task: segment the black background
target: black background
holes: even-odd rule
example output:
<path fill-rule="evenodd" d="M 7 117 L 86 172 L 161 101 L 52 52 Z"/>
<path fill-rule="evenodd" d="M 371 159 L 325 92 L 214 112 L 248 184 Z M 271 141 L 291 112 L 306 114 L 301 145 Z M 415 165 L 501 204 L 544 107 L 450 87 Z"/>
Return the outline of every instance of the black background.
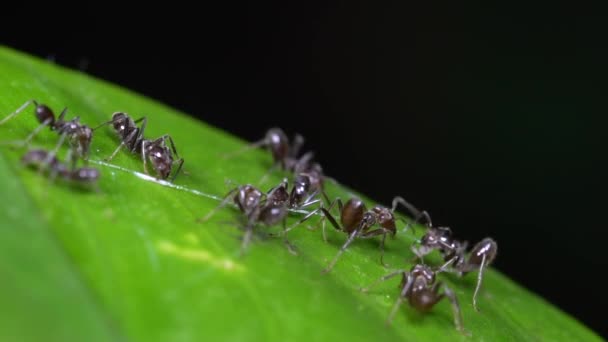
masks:
<path fill-rule="evenodd" d="M 258 3 L 229 3 L 192 9 L 146 8 L 128 15 L 115 8 L 107 14 L 94 6 L 58 16 L 36 10 L 3 25 L 2 43 L 74 68 L 83 67 L 89 73 L 146 94 L 251 141 L 261 138 L 268 127 L 281 126 L 290 135 L 298 131 L 307 138 L 306 148 L 314 149 L 327 174 L 387 205 L 397 193 L 430 212 L 436 224 L 450 225 L 461 238 L 475 241 L 490 235 L 500 244 L 495 267 L 572 314 L 602 334 L 608 334 L 604 312 L 608 303 L 601 278 L 606 271 L 605 242 L 607 236 L 604 222 L 606 155 L 608 56 L 606 20 L 602 10 L 552 6 L 533 8 L 434 8 L 410 7 L 403 2 L 396 4 L 327 4 L 323 6 L 265 5 Z"/>

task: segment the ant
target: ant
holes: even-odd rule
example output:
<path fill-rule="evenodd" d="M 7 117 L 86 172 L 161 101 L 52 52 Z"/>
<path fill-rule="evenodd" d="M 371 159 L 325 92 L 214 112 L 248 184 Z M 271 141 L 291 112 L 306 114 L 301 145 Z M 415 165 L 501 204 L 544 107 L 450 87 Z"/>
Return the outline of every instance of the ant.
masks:
<path fill-rule="evenodd" d="M 34 113 L 40 125 L 31 132 L 21 144 L 25 146 L 47 125 L 52 131 L 56 131 L 61 137 L 58 144 L 53 151 L 53 155 L 63 143 L 64 139 L 67 137 L 70 143 L 70 150 L 68 159 L 71 163 L 72 170 L 76 167 L 77 157 L 87 161 L 91 142 L 93 134 L 93 130 L 86 125 L 81 124 L 78 116 L 68 121 L 64 120 L 67 110 L 66 106 L 57 118 L 53 112 L 49 107 L 34 100 L 28 100 L 14 112 L 5 117 L 0 123 L 0 126 L 22 112 L 32 104 L 36 105 Z"/>
<path fill-rule="evenodd" d="M 143 135 L 147 124 L 147 117 L 142 117 L 136 120 L 131 119 L 126 113 L 120 112 L 114 112 L 110 121 L 105 122 L 94 128 L 96 130 L 106 125 L 111 124 L 121 140 L 120 144 L 110 156 L 103 160 L 108 161 L 113 159 L 120 149 L 127 147 L 131 153 L 140 153 L 142 159 L 145 173 L 148 174 L 147 162 L 149 161 L 160 179 L 167 179 L 171 174 L 174 163 L 178 165 L 171 179 L 172 182 L 183 167 L 184 159 L 179 157 L 174 144 L 173 140 L 170 135 L 166 134 L 157 139 L 153 140 L 145 139 Z M 141 128 L 135 125 L 141 121 Z M 168 140 L 171 150 L 166 145 Z M 174 161 L 174 156 L 179 159 Z"/>
<path fill-rule="evenodd" d="M 275 127 L 269 129 L 261 140 L 251 143 L 242 149 L 224 156 L 229 157 L 246 151 L 253 148 L 262 147 L 266 148 L 271 152 L 274 162 L 274 164 L 272 168 L 279 167 L 284 170 L 293 170 L 296 166 L 296 158 L 304 142 L 303 136 L 296 134 L 291 144 L 283 130 Z M 304 162 L 308 162 L 312 158 L 312 154 L 309 153 L 302 157 Z"/>
<path fill-rule="evenodd" d="M 100 176 L 99 170 L 95 168 L 85 167 L 74 169 L 69 168 L 58 160 L 52 152 L 39 149 L 28 150 L 21 160 L 24 165 L 37 167 L 41 171 L 48 171 L 52 178 L 58 175 L 64 179 L 84 184 L 91 184 L 96 182 Z"/>
<path fill-rule="evenodd" d="M 301 209 L 320 202 L 320 199 L 312 200 L 318 194 L 319 190 L 317 189 L 313 189 L 310 176 L 306 174 L 299 174 L 295 179 L 291 191 L 289 191 L 289 184 L 287 179 L 284 179 L 279 185 L 268 192 L 267 199 L 275 205 L 280 205 L 284 206 L 288 209 Z"/>
<path fill-rule="evenodd" d="M 348 238 L 336 255 L 323 271 L 323 273 L 329 272 L 335 265 L 340 257 L 352 242 L 357 238 L 365 239 L 377 236 L 382 235 L 381 246 L 381 255 L 380 260 L 381 264 L 386 266 L 383 261 L 385 240 L 388 234 L 394 238 L 397 232 L 394 212 L 401 199 L 399 196 L 395 198 L 391 209 L 378 205 L 375 206 L 369 211 L 361 199 L 355 197 L 351 197 L 344 206 L 340 198 L 333 201 L 327 209 L 322 206 L 308 214 L 296 223 L 285 230 L 285 233 L 297 226 L 311 217 L 319 210 L 323 212 L 323 219 L 327 218 L 335 229 L 348 234 Z M 330 211 L 336 203 L 340 213 L 340 225 L 330 212 Z M 323 237 L 326 242 L 325 225 L 323 220 Z M 376 225 L 380 227 L 376 229 L 370 229 Z"/>
<path fill-rule="evenodd" d="M 245 218 L 245 234 L 242 241 L 241 250 L 242 255 L 250 242 L 255 224 L 261 223 L 267 226 L 272 226 L 282 222 L 285 229 L 285 221 L 288 211 L 289 203 L 296 203 L 297 197 L 292 195 L 298 192 L 294 190 L 289 195 L 286 190 L 286 181 L 277 187 L 272 189 L 266 194 L 250 184 L 239 186 L 229 191 L 220 204 L 203 218 L 198 220 L 198 222 L 205 222 L 218 210 L 226 205 L 231 200 L 235 203 Z M 286 238 L 284 241 L 292 254 L 295 254 Z"/>
<path fill-rule="evenodd" d="M 373 287 L 381 283 L 398 275 L 402 275 L 402 279 L 399 287 L 401 291 L 397 300 L 393 306 L 387 320 L 387 324 L 391 323 L 394 317 L 404 300 L 408 300 L 409 304 L 418 311 L 424 313 L 429 311 L 446 296 L 451 303 L 454 319 L 454 323 L 457 330 L 462 333 L 468 334 L 463 327 L 461 309 L 456 294 L 446 285 L 440 281 L 436 281 L 436 272 L 429 267 L 423 264 L 418 264 L 413 266 L 409 272 L 405 270 L 399 270 L 386 275 L 382 277 L 367 287 L 361 289 L 362 292 L 367 292 Z M 443 287 L 443 293 L 438 293 Z"/>
<path fill-rule="evenodd" d="M 473 306 L 476 311 L 480 311 L 477 305 L 477 296 L 482 283 L 484 269 L 490 265 L 496 257 L 497 251 L 497 244 L 492 238 L 488 237 L 484 238 L 474 246 L 467 255 L 468 241 L 461 242 L 452 237 L 452 230 L 448 227 L 434 227 L 428 212 L 422 211 L 417 219 L 424 218 L 428 229 L 419 242 L 420 246 L 416 247 L 412 246 L 412 251 L 422 260 L 423 256 L 428 254 L 435 250 L 439 250 L 444 260 L 445 264 L 440 267 L 439 271 L 453 272 L 462 277 L 468 273 L 475 270 L 479 270 L 475 289 L 473 297 Z"/>

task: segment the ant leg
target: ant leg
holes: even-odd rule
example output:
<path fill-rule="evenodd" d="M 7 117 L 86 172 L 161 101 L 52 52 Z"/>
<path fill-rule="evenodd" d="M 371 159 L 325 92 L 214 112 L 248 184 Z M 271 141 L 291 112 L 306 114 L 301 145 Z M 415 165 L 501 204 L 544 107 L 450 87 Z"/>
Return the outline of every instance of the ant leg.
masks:
<path fill-rule="evenodd" d="M 384 267 L 388 267 L 389 265 L 384 263 L 383 259 L 385 250 L 384 248 L 385 244 L 385 240 L 386 240 L 387 233 L 385 232 L 381 241 L 381 248 L 380 246 L 381 251 L 380 262 Z"/>
<path fill-rule="evenodd" d="M 408 273 L 404 273 L 407 278 L 407 281 L 399 295 L 399 296 L 392 309 L 386 322 L 387 325 L 390 325 L 395 315 L 402 303 L 404 299 L 409 293 L 411 287 L 413 283 L 413 277 Z"/>
<path fill-rule="evenodd" d="M 173 176 L 172 176 L 170 180 L 172 183 L 175 179 L 177 175 L 178 175 L 182 168 L 184 163 L 184 159 L 182 158 L 181 158 L 173 163 L 175 163 L 179 164 L 178 165 L 177 170 L 175 171 Z"/>
<path fill-rule="evenodd" d="M 93 128 L 91 129 L 94 131 L 100 128 L 109 124 L 112 124 L 116 121 L 113 119 L 105 122 L 104 122 Z"/>
<path fill-rule="evenodd" d="M 169 146 L 170 146 L 172 151 L 177 158 L 179 158 L 179 155 L 175 147 L 175 146 L 174 142 L 172 138 L 169 134 L 166 134 L 161 137 L 161 138 L 165 143 L 166 144 L 167 139 L 169 142 Z M 144 125 L 141 126 L 144 127 Z M 143 135 L 143 132 L 142 133 Z"/>
<path fill-rule="evenodd" d="M 251 240 L 253 232 L 253 227 L 251 224 L 247 224 L 241 245 L 240 256 L 243 256 Z"/>
<path fill-rule="evenodd" d="M 410 220 L 406 220 L 406 219 L 400 216 L 396 216 L 396 218 L 406 224 L 402 231 L 404 233 L 409 230 L 410 225 L 411 227 L 411 231 L 415 238 L 415 236 L 416 232 L 415 227 L 416 226 L 412 225 Z"/>
<path fill-rule="evenodd" d="M 394 213 L 398 205 L 400 204 L 408 210 L 415 217 L 419 216 L 422 213 L 417 208 L 408 202 L 402 197 L 401 196 L 397 196 L 393 198 L 391 212 L 393 212 Z"/>
<path fill-rule="evenodd" d="M 312 152 L 308 152 L 299 158 L 297 160 L 294 155 L 292 163 L 289 167 L 294 174 L 304 173 L 302 172 L 310 165 L 310 161 L 314 158 L 314 153 Z"/>
<path fill-rule="evenodd" d="M 318 212 L 322 208 L 318 208 L 310 212 L 302 218 L 295 223 L 283 230 L 283 234 L 285 234 L 291 230 L 309 219 Z"/>
<path fill-rule="evenodd" d="M 389 231 L 385 229 L 379 228 L 381 229 L 377 229 L 370 231 L 369 231 L 361 235 L 360 238 L 365 239 L 371 238 L 376 236 L 379 235 L 383 235 L 380 246 L 381 252 L 380 262 L 384 267 L 388 267 L 390 265 L 385 264 L 383 261 L 384 251 L 384 247 L 387 234 L 388 235 Z"/>
<path fill-rule="evenodd" d="M 45 164 L 50 165 L 52 160 L 56 156 L 59 149 L 63 144 L 67 136 L 67 133 L 62 133 L 60 136 L 59 140 L 54 149 L 50 151 L 47 155 L 47 156 L 43 162 Z"/>
<path fill-rule="evenodd" d="M 169 134 L 165 134 L 160 138 L 156 140 L 162 139 L 166 146 L 167 144 L 166 142 L 168 139 L 169 143 L 168 145 L 172 148 L 171 149 L 176 158 L 180 158 L 177 160 L 173 163 L 178 163 L 178 167 L 170 181 L 173 182 L 181 170 L 182 167 L 184 162 L 184 159 L 179 157 L 179 155 L 176 149 L 174 142 L 172 138 Z M 144 129 L 147 122 L 147 119 L 144 117 L 139 120 L 143 120 L 144 122 L 142 126 L 141 134 L 143 138 L 143 129 Z"/>
<path fill-rule="evenodd" d="M 304 144 L 305 140 L 303 136 L 297 133 L 294 137 L 290 151 L 290 157 L 295 158 L 296 158 L 299 153 L 301 148 Z"/>
<path fill-rule="evenodd" d="M 312 200 L 311 196 L 304 201 L 304 203 L 298 208 L 301 209 L 308 207 L 312 205 L 320 202 L 321 201 L 320 199 Z"/>
<path fill-rule="evenodd" d="M 121 148 L 125 146 L 125 142 L 124 141 L 119 144 L 119 145 L 113 152 L 109 157 L 104 158 L 104 161 L 108 162 L 111 161 L 120 150 Z"/>
<path fill-rule="evenodd" d="M 141 155 L 142 161 L 145 174 L 149 174 L 149 172 L 147 166 L 146 145 L 145 147 L 147 140 L 143 139 L 142 138 Z"/>
<path fill-rule="evenodd" d="M 21 143 L 22 146 L 26 146 L 29 145 L 30 142 L 43 128 L 50 125 L 51 121 L 51 119 L 47 119 L 41 124 L 32 131 Z"/>
<path fill-rule="evenodd" d="M 68 109 L 66 106 L 59 115 L 57 119 L 58 122 L 60 122 L 64 121 L 65 116 L 67 113 Z M 78 122 L 79 118 L 77 116 L 75 119 L 75 122 Z"/>
<path fill-rule="evenodd" d="M 284 233 L 286 233 L 309 219 L 319 211 L 322 210 L 324 211 L 324 208 L 320 207 L 310 212 L 305 216 L 294 224 L 289 227 L 285 230 L 284 229 Z"/>
<path fill-rule="evenodd" d="M 334 206 L 336 204 L 338 205 L 340 213 L 341 211 L 342 213 L 343 205 L 341 200 L 338 196 L 333 202 L 331 202 L 327 210 L 328 214 Z M 324 240 L 327 244 L 326 228 L 325 219 L 327 216 L 325 216 L 325 212 L 324 211 L 324 215 L 321 219 L 320 222 L 322 225 L 322 235 Z M 341 230 L 335 221 L 334 219 L 332 223 L 332 224 L 336 229 Z M 318 222 L 317 225 L 319 224 Z"/>
<path fill-rule="evenodd" d="M 279 165 L 280 164 L 276 163 L 268 169 L 260 179 L 258 182 L 260 184 L 264 184 L 271 173 L 274 172 Z"/>
<path fill-rule="evenodd" d="M 197 223 L 203 223 L 205 222 L 213 216 L 216 212 L 222 208 L 227 205 L 230 200 L 232 195 L 240 189 L 238 187 L 229 191 L 225 196 L 218 206 L 210 211 L 208 214 L 203 217 L 196 220 Z"/>
<path fill-rule="evenodd" d="M 0 121 L 0 125 L 4 125 L 3 124 L 19 114 L 26 108 L 30 105 L 33 104 L 37 106 L 38 106 L 38 103 L 34 100 L 32 99 L 27 101 L 12 113 L 8 115 L 2 120 Z"/>
<path fill-rule="evenodd" d="M 284 240 L 283 240 L 286 247 L 291 254 L 297 256 L 298 254 L 298 253 L 295 246 L 291 243 L 289 241 L 285 235 L 286 234 L 282 234 L 284 235 Z M 285 217 L 282 221 L 282 225 L 283 231 L 284 232 L 286 228 L 286 219 Z"/>
<path fill-rule="evenodd" d="M 445 272 L 449 272 L 448 267 L 452 265 L 456 260 L 458 257 L 459 256 L 454 256 L 438 268 L 435 272 L 438 273 Z"/>
<path fill-rule="evenodd" d="M 354 240 L 360 232 L 360 228 L 357 228 L 350 234 L 347 240 L 340 249 L 336 255 L 328 265 L 322 272 L 323 273 L 327 273 L 331 271 L 331 270 L 335 265 L 340 257 Z"/>
<path fill-rule="evenodd" d="M 266 139 L 266 138 L 260 140 L 247 145 L 240 149 L 232 152 L 231 153 L 223 154 L 222 159 L 228 159 L 243 153 L 249 150 L 263 146 L 267 145 L 268 143 Z"/>
<path fill-rule="evenodd" d="M 405 274 L 408 272 L 404 270 L 398 270 L 393 272 L 392 272 L 380 278 L 372 283 L 368 286 L 360 289 L 361 292 L 368 293 L 371 288 L 376 286 L 381 283 L 390 279 L 400 274 Z"/>
<path fill-rule="evenodd" d="M 462 320 L 462 315 L 459 303 L 455 293 L 447 285 L 443 285 L 444 292 L 446 296 L 449 300 L 451 304 L 454 318 L 454 323 L 458 331 L 466 335 L 471 335 L 464 328 Z"/>
<path fill-rule="evenodd" d="M 325 192 L 323 188 L 321 188 L 320 191 L 323 198 L 326 202 L 326 203 L 330 204 L 331 202 L 331 201 L 328 196 L 326 192 Z"/>
<path fill-rule="evenodd" d="M 475 310 L 475 311 L 479 312 L 479 309 L 477 305 L 477 296 L 482 283 L 483 275 L 483 271 L 485 266 L 486 260 L 486 254 L 482 254 L 482 260 L 480 266 L 477 279 L 477 284 L 474 292 L 473 299 L 473 306 Z"/>
<path fill-rule="evenodd" d="M 143 136 L 145 129 L 147 125 L 147 117 L 143 116 L 145 117 L 141 117 L 133 121 L 133 123 L 137 123 L 142 122 L 142 124 L 140 128 L 140 136 Z"/>

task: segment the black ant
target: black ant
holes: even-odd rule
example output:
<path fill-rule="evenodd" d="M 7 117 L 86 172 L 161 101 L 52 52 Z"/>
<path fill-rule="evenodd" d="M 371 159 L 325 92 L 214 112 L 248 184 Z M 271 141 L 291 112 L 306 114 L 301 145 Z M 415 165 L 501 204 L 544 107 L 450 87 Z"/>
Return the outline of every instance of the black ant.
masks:
<path fill-rule="evenodd" d="M 96 182 L 100 176 L 99 170 L 95 168 L 85 167 L 75 169 L 69 168 L 58 160 L 53 153 L 45 150 L 34 149 L 28 151 L 21 159 L 24 165 L 37 167 L 36 168 L 41 171 L 47 171 L 51 176 L 51 178 L 58 176 L 66 180 L 77 182 L 83 184 L 91 184 Z"/>
<path fill-rule="evenodd" d="M 323 271 L 325 273 L 329 272 L 334 266 L 339 258 L 353 241 L 356 238 L 364 239 L 371 238 L 382 234 L 381 246 L 380 244 L 381 253 L 380 262 L 385 265 L 383 261 L 384 251 L 384 246 L 387 235 L 395 236 L 397 231 L 396 224 L 396 219 L 394 212 L 399 201 L 399 197 L 394 198 L 391 210 L 379 205 L 375 206 L 369 211 L 361 199 L 353 197 L 343 205 L 341 199 L 337 198 L 327 209 L 322 206 L 308 214 L 296 223 L 285 230 L 285 233 L 297 226 L 311 217 L 319 210 L 323 212 L 323 219 L 327 218 L 335 229 L 348 234 L 348 238 L 342 246 L 334 258 Z M 340 212 L 340 225 L 330 212 L 335 204 L 337 204 Z M 324 220 L 323 222 L 323 237 L 326 242 Z M 376 229 L 370 229 L 376 225 L 380 227 Z"/>
<path fill-rule="evenodd" d="M 270 190 L 267 194 L 261 191 L 250 184 L 246 184 L 235 188 L 229 191 L 219 205 L 204 217 L 197 221 L 202 222 L 206 221 L 218 210 L 227 205 L 230 200 L 234 202 L 245 218 L 245 234 L 242 241 L 241 250 L 241 254 L 245 251 L 251 239 L 253 233 L 253 229 L 256 224 L 261 223 L 267 226 L 274 226 L 282 221 L 284 227 L 290 201 L 295 201 L 296 197 L 293 197 L 288 194 L 283 184 Z M 284 241 L 291 253 L 295 253 L 286 238 Z"/>
<path fill-rule="evenodd" d="M 106 125 L 111 124 L 121 140 L 120 144 L 112 154 L 103 160 L 109 161 L 113 159 L 120 149 L 124 147 L 128 148 L 130 152 L 140 154 L 142 159 L 145 173 L 148 174 L 147 161 L 151 163 L 159 179 L 167 179 L 171 174 L 174 163 L 178 165 L 171 179 L 172 182 L 183 167 L 184 159 L 179 157 L 174 144 L 173 140 L 170 135 L 166 134 L 155 140 L 149 140 L 144 138 L 144 133 L 147 123 L 147 118 L 143 117 L 133 121 L 126 113 L 120 112 L 115 112 L 112 116 L 112 120 L 99 125 L 94 130 Z M 141 121 L 141 128 L 135 125 Z M 171 148 L 167 148 L 167 140 Z M 174 161 L 174 156 L 179 159 Z"/>
<path fill-rule="evenodd" d="M 56 131 L 61 137 L 59 142 L 53 151 L 56 152 L 63 143 L 64 139 L 67 137 L 70 144 L 70 153 L 68 159 L 71 163 L 73 170 L 76 166 L 77 158 L 81 158 L 87 162 L 93 132 L 89 126 L 80 123 L 79 117 L 75 117 L 71 120 L 67 121 L 64 120 L 68 108 L 64 108 L 60 115 L 56 118 L 52 110 L 47 106 L 43 104 L 39 104 L 36 100 L 28 100 L 14 112 L 5 117 L 0 123 L 1 125 L 19 114 L 33 103 L 36 107 L 34 113 L 40 125 L 31 132 L 20 144 L 27 145 L 32 139 L 36 135 L 47 125 L 52 131 Z"/>
<path fill-rule="evenodd" d="M 274 162 L 273 168 L 276 167 L 281 167 L 281 169 L 288 171 L 293 170 L 296 166 L 297 156 L 304 142 L 304 138 L 300 135 L 296 134 L 291 144 L 283 130 L 279 128 L 271 128 L 266 133 L 263 139 L 252 143 L 237 151 L 225 156 L 228 157 L 238 154 L 253 148 L 262 147 L 266 148 L 271 152 Z M 302 161 L 307 161 L 312 158 L 312 154 L 307 154 Z"/>
<path fill-rule="evenodd" d="M 300 173 L 295 178 L 291 191 L 289 191 L 289 184 L 287 179 L 285 179 L 276 187 L 270 190 L 268 195 L 268 199 L 273 201 L 278 205 L 283 205 L 290 209 L 301 209 L 320 202 L 320 199 L 314 199 L 320 192 L 329 203 L 329 200 L 322 188 L 319 188 L 319 175 L 312 173 Z"/>
<path fill-rule="evenodd" d="M 446 285 L 441 282 L 436 282 L 436 273 L 428 266 L 421 264 L 417 264 L 408 272 L 405 270 L 400 270 L 386 275 L 360 291 L 367 292 L 373 287 L 397 275 L 402 275 L 402 279 L 399 287 L 401 290 L 399 296 L 392 309 L 387 320 L 387 324 L 391 323 L 394 317 L 404 300 L 408 300 L 409 304 L 418 311 L 424 313 L 429 311 L 446 296 L 451 303 L 454 319 L 454 323 L 457 330 L 464 334 L 468 334 L 463 328 L 461 309 L 456 294 Z M 443 287 L 443 293 L 438 293 Z"/>
<path fill-rule="evenodd" d="M 412 250 L 420 259 L 434 250 L 439 250 L 444 260 L 445 264 L 440 267 L 439 271 L 453 272 L 460 276 L 464 275 L 475 270 L 479 270 L 477 282 L 473 297 L 473 306 L 476 311 L 479 311 L 477 304 L 477 296 L 482 283 L 484 269 L 490 265 L 495 259 L 497 252 L 497 243 L 491 238 L 487 237 L 483 239 L 474 246 L 467 255 L 468 241 L 461 242 L 452 237 L 452 230 L 448 227 L 434 227 L 428 212 L 424 211 L 420 213 L 419 218 L 424 218 L 428 229 L 419 242 L 419 247 L 412 246 Z"/>

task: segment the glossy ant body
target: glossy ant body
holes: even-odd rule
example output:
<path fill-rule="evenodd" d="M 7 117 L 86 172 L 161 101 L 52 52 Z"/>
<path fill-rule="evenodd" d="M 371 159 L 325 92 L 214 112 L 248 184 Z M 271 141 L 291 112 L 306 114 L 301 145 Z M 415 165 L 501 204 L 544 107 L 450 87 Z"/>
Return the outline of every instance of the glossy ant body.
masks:
<path fill-rule="evenodd" d="M 454 323 L 457 330 L 465 334 L 467 334 L 463 327 L 461 309 L 455 293 L 446 285 L 441 282 L 436 281 L 436 272 L 426 265 L 418 264 L 413 266 L 409 272 L 402 270 L 396 271 L 384 276 L 367 287 L 360 290 L 363 292 L 367 292 L 373 287 L 380 283 L 399 275 L 403 276 L 399 287 L 401 290 L 399 296 L 392 308 L 386 323 L 390 324 L 398 310 L 406 299 L 413 308 L 422 313 L 430 311 L 433 307 L 445 297 L 447 297 L 451 304 L 454 318 Z M 442 288 L 444 293 L 439 293 Z"/>
<path fill-rule="evenodd" d="M 226 157 L 232 156 L 253 148 L 262 147 L 269 150 L 273 158 L 274 163 L 272 168 L 279 167 L 286 171 L 291 171 L 302 167 L 298 161 L 297 156 L 304 142 L 304 138 L 297 133 L 291 143 L 282 129 L 274 127 L 268 130 L 263 139 L 252 143 L 237 151 L 226 155 Z M 300 158 L 302 164 L 309 163 L 312 158 L 312 153 L 308 153 Z"/>
<path fill-rule="evenodd" d="M 229 191 L 220 205 L 210 212 L 197 222 L 202 222 L 206 221 L 218 210 L 227 205 L 231 199 L 245 218 L 245 234 L 242 241 L 241 250 L 241 254 L 245 251 L 252 237 L 254 226 L 260 223 L 270 227 L 282 222 L 284 227 L 288 211 L 291 205 L 296 205 L 299 200 L 295 186 L 291 193 L 287 193 L 287 184 L 284 182 L 272 189 L 268 193 L 264 193 L 255 187 L 249 184 L 239 186 Z M 290 252 L 295 253 L 286 239 L 284 241 L 287 245 Z"/>
<path fill-rule="evenodd" d="M 55 131 L 60 135 L 60 139 L 52 154 L 54 155 L 62 144 L 66 137 L 70 144 L 70 150 L 68 160 L 71 164 L 73 170 L 76 166 L 77 158 L 81 158 L 87 162 L 93 133 L 93 130 L 86 125 L 80 123 L 79 117 L 75 117 L 71 120 L 67 121 L 64 119 L 67 112 L 67 108 L 64 109 L 57 118 L 54 113 L 48 106 L 39 103 L 35 100 L 28 100 L 14 112 L 5 117 L 0 123 L 0 126 L 22 112 L 31 104 L 35 104 L 35 109 L 34 113 L 40 125 L 36 128 L 22 141 L 18 144 L 27 145 L 43 128 L 48 126 L 50 130 Z"/>
<path fill-rule="evenodd" d="M 339 198 L 332 202 L 328 208 L 321 207 L 309 213 L 295 224 L 286 229 L 285 233 L 307 220 L 319 211 L 323 212 L 323 220 L 327 218 L 334 228 L 348 235 L 347 239 L 340 249 L 337 254 L 323 271 L 325 273 L 330 272 L 340 257 L 352 242 L 357 238 L 363 239 L 372 238 L 376 236 L 382 235 L 381 246 L 380 244 L 381 252 L 380 262 L 384 265 L 383 259 L 384 253 L 384 246 L 387 235 L 394 237 L 397 231 L 396 224 L 396 218 L 394 214 L 396 207 L 400 202 L 400 197 L 396 197 L 393 201 L 393 205 L 391 209 L 378 205 L 375 206 L 369 211 L 361 199 L 353 197 L 348 200 L 344 206 Z M 340 214 L 340 223 L 331 215 L 330 211 L 337 203 Z M 324 220 L 323 223 L 323 237 L 326 242 L 325 227 Z M 371 228 L 377 225 L 379 228 L 373 229 Z"/>
<path fill-rule="evenodd" d="M 422 211 L 417 219 L 424 218 L 426 222 L 427 230 L 419 242 L 419 247 L 412 246 L 412 250 L 420 259 L 434 250 L 439 250 L 445 263 L 440 267 L 439 271 L 445 271 L 455 273 L 461 277 L 472 271 L 479 270 L 477 282 L 473 297 L 473 306 L 476 311 L 479 311 L 477 300 L 478 293 L 482 283 L 484 269 L 493 263 L 497 253 L 497 244 L 491 237 L 486 237 L 479 242 L 467 253 L 468 242 L 462 242 L 453 238 L 451 229 L 448 227 L 434 227 L 429 214 L 425 211 Z"/>
<path fill-rule="evenodd" d="M 62 163 L 57 159 L 53 153 L 45 150 L 35 149 L 28 151 L 22 158 L 21 160 L 24 165 L 36 167 L 38 170 L 48 172 L 51 176 L 51 178 L 58 176 L 64 179 L 82 184 L 91 184 L 96 182 L 99 178 L 100 174 L 98 169 L 89 167 L 85 167 L 73 169 Z"/>
<path fill-rule="evenodd" d="M 172 139 L 170 135 L 166 134 L 155 140 L 149 140 L 144 138 L 144 133 L 147 123 L 147 118 L 143 117 L 136 120 L 131 119 L 126 113 L 120 112 L 115 112 L 112 116 L 111 120 L 101 124 L 94 129 L 95 130 L 106 125 L 111 124 L 122 142 L 109 157 L 105 158 L 106 162 L 112 160 L 121 148 L 125 147 L 132 153 L 141 155 L 145 173 L 148 174 L 147 163 L 149 160 L 159 179 L 167 179 L 171 174 L 175 163 L 177 167 L 171 178 L 172 182 L 183 167 L 184 159 L 179 157 Z M 138 122 L 142 122 L 141 127 L 136 127 Z M 166 145 L 168 140 L 170 148 Z"/>

